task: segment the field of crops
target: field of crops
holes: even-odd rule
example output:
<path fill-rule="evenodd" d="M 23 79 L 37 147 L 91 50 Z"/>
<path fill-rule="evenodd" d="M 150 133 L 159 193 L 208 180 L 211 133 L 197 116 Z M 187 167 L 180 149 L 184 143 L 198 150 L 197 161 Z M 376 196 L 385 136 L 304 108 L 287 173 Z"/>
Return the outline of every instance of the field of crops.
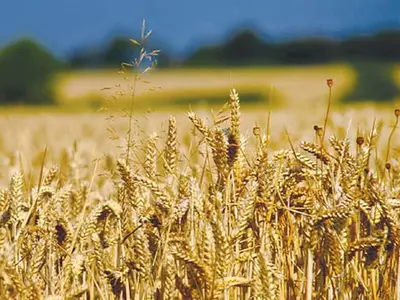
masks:
<path fill-rule="evenodd" d="M 150 73 L 144 78 L 146 82 L 136 85 L 137 106 L 144 108 L 151 107 L 168 107 L 175 106 L 186 109 L 189 103 L 196 105 L 212 104 L 211 102 L 219 102 L 226 97 L 226 91 L 234 87 L 241 90 L 243 104 L 249 102 L 253 105 L 266 100 L 271 92 L 273 86 L 273 94 L 276 104 L 285 105 L 290 104 L 311 105 L 326 95 L 325 78 L 335 78 L 335 92 L 338 98 L 353 86 L 355 80 L 353 71 L 348 65 L 336 65 L 329 65 L 296 67 L 223 69 L 184 69 L 160 70 Z M 61 74 L 56 81 L 59 103 L 66 105 L 81 105 L 86 102 L 98 104 L 102 98 L 118 95 L 119 102 L 129 101 L 130 90 L 128 86 L 132 84 L 132 78 L 126 79 L 115 71 L 87 71 Z M 127 97 L 121 97 L 121 93 L 127 94 Z"/>
<path fill-rule="evenodd" d="M 164 112 L 138 113 L 129 118 L 115 111 L 101 114 L 70 114 L 3 115 L 0 119 L 1 132 L 0 225 L 0 299 L 337 299 L 400 299 L 399 245 L 400 241 L 400 194 L 399 133 L 395 130 L 400 112 L 393 107 L 367 108 L 333 107 L 327 115 L 328 89 L 324 81 L 319 85 L 312 78 L 317 75 L 311 71 L 300 79 L 286 97 L 304 100 L 302 105 L 287 105 L 269 111 L 267 102 L 262 109 L 241 109 L 240 95 L 228 89 L 224 99 L 227 103 L 218 110 L 195 110 L 189 113 L 177 112 L 172 116 Z M 205 75 L 200 85 L 187 74 L 188 82 L 181 82 L 178 87 L 210 85 L 223 89 L 232 83 L 213 80 Z M 261 70 L 258 78 L 254 72 L 249 80 L 263 85 L 264 75 Z M 285 83 L 280 86 L 277 74 L 274 84 L 282 94 Z M 234 84 L 245 84 L 246 77 L 235 77 Z M 335 79 L 334 88 L 347 85 Z M 305 104 L 315 98 L 319 99 L 318 105 Z M 75 96 L 83 92 L 71 89 L 69 94 Z M 292 76 L 300 76 L 300 71 L 290 70 Z M 98 88 L 106 86 L 105 82 L 99 80 Z M 151 83 L 159 83 L 155 74 Z M 300 90 L 301 83 L 310 84 Z"/>

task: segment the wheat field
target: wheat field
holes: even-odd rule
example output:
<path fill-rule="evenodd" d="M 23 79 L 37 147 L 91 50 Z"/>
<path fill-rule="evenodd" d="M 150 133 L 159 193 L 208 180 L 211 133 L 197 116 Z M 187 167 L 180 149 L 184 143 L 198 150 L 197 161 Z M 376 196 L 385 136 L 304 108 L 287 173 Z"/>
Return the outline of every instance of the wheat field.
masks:
<path fill-rule="evenodd" d="M 220 111 L 192 111 L 171 116 L 161 113 L 142 114 L 129 118 L 104 114 L 90 115 L 13 115 L 0 117 L 1 131 L 0 250 L 0 299 L 400 299 L 399 245 L 400 179 L 398 126 L 399 109 L 376 110 L 371 108 L 326 111 L 327 101 L 313 107 L 287 107 L 283 110 L 241 111 L 240 95 L 233 89 Z"/>
<path fill-rule="evenodd" d="M 243 94 L 247 91 L 260 93 L 266 96 L 270 93 L 271 86 L 274 90 L 274 99 L 284 105 L 298 103 L 310 105 L 325 95 L 324 78 L 335 77 L 335 92 L 338 98 L 353 87 L 355 80 L 354 70 L 346 64 L 331 64 L 333 65 L 276 67 L 260 68 L 231 68 L 209 69 L 179 69 L 155 70 L 146 75 L 146 83 L 135 86 L 137 105 L 144 102 L 148 104 L 152 103 L 151 108 L 156 106 L 156 100 L 169 104 L 176 97 L 190 96 L 195 98 L 208 97 L 216 94 L 221 95 L 234 86 Z M 65 105 L 74 105 L 97 100 L 106 94 L 111 95 L 117 91 L 121 102 L 121 91 L 129 95 L 129 86 L 132 78 L 126 76 L 127 81 L 115 71 L 96 71 L 74 72 L 60 74 L 54 82 L 57 87 L 59 103 Z"/>

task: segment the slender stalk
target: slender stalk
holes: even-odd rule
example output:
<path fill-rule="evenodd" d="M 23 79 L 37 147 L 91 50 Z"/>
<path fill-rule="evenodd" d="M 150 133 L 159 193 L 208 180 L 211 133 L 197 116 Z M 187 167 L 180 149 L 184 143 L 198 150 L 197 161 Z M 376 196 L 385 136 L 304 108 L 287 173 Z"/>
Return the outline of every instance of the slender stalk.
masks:
<path fill-rule="evenodd" d="M 328 104 L 326 113 L 324 123 L 322 138 L 321 143 L 323 145 L 326 132 L 327 122 L 328 122 L 331 105 L 332 91 L 333 80 L 328 78 L 327 83 L 329 90 Z"/>
<path fill-rule="evenodd" d="M 306 295 L 306 300 L 310 300 L 312 299 L 312 295 L 313 277 L 313 254 L 311 249 L 308 249 L 307 252 L 307 276 Z"/>
<path fill-rule="evenodd" d="M 271 105 L 273 94 L 273 86 L 271 86 L 270 89 L 269 97 L 268 102 L 268 109 L 267 126 L 266 132 L 267 134 L 267 144 L 269 144 L 270 140 L 270 134 L 271 116 Z"/>
<path fill-rule="evenodd" d="M 397 285 L 396 290 L 397 288 L 396 295 L 396 299 L 399 300 L 400 300 L 400 255 L 398 255 L 398 261 L 397 278 Z"/>
<path fill-rule="evenodd" d="M 391 132 L 388 139 L 387 150 L 385 159 L 385 163 L 388 163 L 389 161 L 390 149 L 391 145 L 391 141 L 395 131 L 398 125 L 399 120 L 399 116 L 400 114 L 398 108 L 397 110 L 396 108 L 395 113 L 396 120 Z"/>
<path fill-rule="evenodd" d="M 127 139 L 126 158 L 126 164 L 129 164 L 129 157 L 131 148 L 132 136 L 132 127 L 134 108 L 136 89 L 137 81 L 139 77 L 138 72 L 139 65 L 140 61 L 136 66 L 135 71 L 135 75 L 132 90 L 130 106 L 129 115 L 129 125 L 127 133 Z"/>

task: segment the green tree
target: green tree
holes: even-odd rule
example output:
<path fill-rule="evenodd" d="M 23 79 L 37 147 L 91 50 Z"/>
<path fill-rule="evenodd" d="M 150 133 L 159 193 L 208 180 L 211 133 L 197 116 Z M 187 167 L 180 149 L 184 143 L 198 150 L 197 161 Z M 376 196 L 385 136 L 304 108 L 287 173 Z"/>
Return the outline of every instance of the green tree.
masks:
<path fill-rule="evenodd" d="M 101 67 L 110 67 L 114 68 L 118 66 L 123 62 L 131 63 L 135 57 L 140 57 L 140 47 L 133 45 L 128 37 L 121 36 L 117 36 L 112 39 L 106 47 L 101 58 L 100 63 Z M 145 45 L 146 51 L 151 51 L 155 49 L 162 49 L 157 59 L 157 66 L 162 68 L 165 67 L 169 67 L 172 63 L 171 59 L 164 49 L 164 47 L 160 47 L 156 46 L 160 42 L 155 42 L 148 40 Z M 144 62 L 147 63 L 149 64 L 149 62 Z"/>
<path fill-rule="evenodd" d="M 321 38 L 304 38 L 306 39 L 295 40 L 282 43 L 277 46 L 276 57 L 279 62 L 286 64 L 314 64 L 331 62 L 339 59 L 340 55 L 341 55 L 340 44 L 334 40 L 327 39 Z"/>
<path fill-rule="evenodd" d="M 20 104 L 46 104 L 54 102 L 54 92 L 51 84 L 51 80 L 54 74 L 58 71 L 61 66 L 60 62 L 41 46 L 32 40 L 28 39 L 23 39 L 12 44 L 4 48 L 0 53 L 0 103 L 11 104 L 17 103 Z"/>
<path fill-rule="evenodd" d="M 394 66 L 393 64 L 380 61 L 360 61 L 358 62 L 353 62 L 352 66 L 356 73 L 357 79 L 355 87 L 346 95 L 345 94 L 342 100 L 344 102 L 353 102 L 369 100 L 380 102 L 390 102 L 400 95 L 400 91 L 393 79 Z"/>
<path fill-rule="evenodd" d="M 238 32 L 226 42 L 222 45 L 221 50 L 222 54 L 220 58 L 225 61 L 229 65 L 255 65 L 269 63 L 273 54 L 273 47 L 269 44 L 264 41 L 257 32 L 251 29 L 243 29 Z"/>
<path fill-rule="evenodd" d="M 224 62 L 219 58 L 222 57 L 220 47 L 214 46 L 205 46 L 198 49 L 194 52 L 184 61 L 184 65 L 186 66 L 193 67 L 200 67 L 219 66 L 223 66 Z"/>
<path fill-rule="evenodd" d="M 251 29 L 244 29 L 239 31 L 223 43 L 215 45 L 207 45 L 200 48 L 191 54 L 183 63 L 187 66 L 205 67 L 208 66 L 235 66 L 258 65 L 262 65 L 269 64 L 274 62 L 274 46 L 264 41 L 257 32 Z"/>
<path fill-rule="evenodd" d="M 69 67 L 76 69 L 86 69 L 90 68 L 94 69 L 99 68 L 118 68 L 123 62 L 128 63 L 132 63 L 133 59 L 139 57 L 140 47 L 132 44 L 129 37 L 120 35 L 122 36 L 116 36 L 112 38 L 102 47 L 98 47 L 90 46 L 75 50 L 73 54 L 69 58 L 68 63 Z M 169 67 L 175 63 L 166 52 L 164 47 L 155 47 L 150 41 L 145 46 L 147 51 L 151 51 L 155 49 L 162 49 L 158 57 L 157 55 L 157 66 L 160 68 Z"/>
<path fill-rule="evenodd" d="M 105 48 L 101 61 L 102 67 L 114 67 L 118 66 L 123 62 L 131 62 L 134 57 L 138 57 L 140 48 L 133 45 L 128 38 L 122 37 L 115 37 Z"/>

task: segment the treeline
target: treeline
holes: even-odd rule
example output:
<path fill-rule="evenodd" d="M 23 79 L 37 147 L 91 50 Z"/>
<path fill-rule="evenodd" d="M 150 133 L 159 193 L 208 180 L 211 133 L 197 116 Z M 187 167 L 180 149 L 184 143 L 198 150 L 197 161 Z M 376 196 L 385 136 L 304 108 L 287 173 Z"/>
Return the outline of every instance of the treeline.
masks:
<path fill-rule="evenodd" d="M 261 37 L 261 35 L 252 30 L 243 30 L 237 33 L 223 43 L 215 45 L 202 47 L 197 50 L 184 61 L 182 65 L 191 66 L 212 66 L 216 65 L 227 66 L 285 64 L 313 64 L 330 63 L 340 61 L 376 61 L 389 62 L 400 61 L 400 29 L 398 30 L 390 30 L 370 35 L 350 37 L 342 40 L 326 38 L 305 38 L 277 43 L 269 42 Z"/>
<path fill-rule="evenodd" d="M 212 67 L 221 66 L 228 67 L 233 66 L 299 64 L 312 64 L 331 63 L 341 61 L 378 61 L 389 62 L 400 61 L 400 30 L 389 30 L 370 35 L 349 37 L 345 39 L 317 38 L 305 38 L 281 42 L 268 41 L 255 31 L 250 29 L 245 29 L 237 32 L 226 40 L 214 45 L 203 45 L 185 58 L 175 57 L 171 55 L 156 43 L 147 45 L 151 48 L 157 48 L 162 50 L 158 61 L 159 68 L 176 67 Z M 130 61 L 137 55 L 139 50 L 133 47 L 128 37 L 116 37 L 103 47 L 97 48 L 85 48 L 77 50 L 69 57 L 67 65 L 72 68 L 102 68 L 115 67 L 123 61 Z"/>
<path fill-rule="evenodd" d="M 79 69 L 86 68 L 116 68 L 123 62 L 131 63 L 133 59 L 139 57 L 140 49 L 138 46 L 134 45 L 129 40 L 133 37 L 123 36 L 116 36 L 102 46 L 98 47 L 90 46 L 74 50 L 65 63 L 66 67 Z M 145 48 L 148 50 L 160 49 L 161 51 L 157 58 L 157 64 L 159 68 L 172 67 L 175 62 L 167 52 L 161 47 L 159 42 L 154 42 L 150 40 L 146 41 Z"/>

